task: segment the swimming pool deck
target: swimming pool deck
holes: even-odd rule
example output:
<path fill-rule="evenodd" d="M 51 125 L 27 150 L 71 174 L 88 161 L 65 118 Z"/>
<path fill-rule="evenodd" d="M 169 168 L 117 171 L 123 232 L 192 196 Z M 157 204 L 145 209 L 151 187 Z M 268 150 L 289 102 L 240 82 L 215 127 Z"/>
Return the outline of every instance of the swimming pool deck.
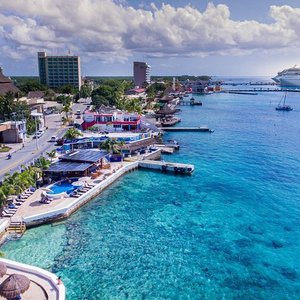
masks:
<path fill-rule="evenodd" d="M 9 275 L 14 274 L 20 274 L 24 275 L 29 278 L 31 282 L 29 288 L 26 292 L 22 294 L 22 300 L 65 300 L 65 288 L 63 284 L 57 285 L 57 277 L 53 274 L 49 272 L 39 268 L 9 260 L 0 258 L 0 262 L 5 264 L 7 267 L 7 273 L 4 277 L 0 279 L 0 282 L 3 282 Z M 0 296 L 1 300 L 6 298 Z"/>
<path fill-rule="evenodd" d="M 56 218 L 63 217 L 62 214 L 66 217 L 72 212 L 72 207 L 69 205 L 72 204 L 78 208 L 85 203 L 90 200 L 91 196 L 94 197 L 102 191 L 102 188 L 100 191 L 101 186 L 105 185 L 105 187 L 112 183 L 110 179 L 114 175 L 123 168 L 125 168 L 133 164 L 130 162 L 125 162 L 120 163 L 111 163 L 111 169 L 101 169 L 101 175 L 94 179 L 87 177 L 83 178 L 87 183 L 95 186 L 81 196 L 77 198 L 73 197 L 66 197 L 58 199 L 53 200 L 48 204 L 43 204 L 39 202 L 41 198 L 42 192 L 44 191 L 43 187 L 37 190 L 20 206 L 15 214 L 11 219 L 11 221 L 19 221 L 23 220 L 26 224 L 28 226 L 34 225 L 34 221 L 38 220 L 38 216 L 40 216 L 40 220 L 46 221 L 49 212 L 53 212 L 53 218 L 55 214 Z M 77 202 L 82 205 L 77 207 Z M 87 197 L 86 201 L 80 201 Z M 66 207 L 70 209 L 66 209 Z M 64 209 L 64 213 L 62 213 Z M 37 218 L 33 217 L 37 216 Z"/>

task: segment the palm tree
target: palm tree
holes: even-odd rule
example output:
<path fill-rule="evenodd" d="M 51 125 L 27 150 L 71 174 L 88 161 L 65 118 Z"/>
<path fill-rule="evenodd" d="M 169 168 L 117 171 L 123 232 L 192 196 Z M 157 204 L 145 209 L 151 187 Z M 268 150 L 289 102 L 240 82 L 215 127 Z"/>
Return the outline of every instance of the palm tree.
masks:
<path fill-rule="evenodd" d="M 64 112 L 66 116 L 67 121 L 69 118 L 69 114 L 71 111 L 71 104 L 67 102 L 68 103 L 66 103 L 63 105 L 62 112 Z"/>
<path fill-rule="evenodd" d="M 44 170 L 50 167 L 51 163 L 49 160 L 42 156 L 41 157 L 37 159 L 34 166 L 29 168 L 30 172 L 35 172 L 39 174 L 41 173 L 41 170 Z"/>
<path fill-rule="evenodd" d="M 82 136 L 82 133 L 75 128 L 69 128 L 66 132 L 64 136 L 64 138 L 72 140 L 78 138 L 80 136 Z"/>
<path fill-rule="evenodd" d="M 56 156 L 56 150 L 55 149 L 49 152 L 46 152 L 46 153 L 50 159 L 52 163 L 53 160 Z"/>
<path fill-rule="evenodd" d="M 109 152 L 111 154 L 120 154 L 122 149 L 121 149 L 125 144 L 125 142 L 123 141 L 118 141 L 114 139 L 107 139 L 107 140 L 103 142 L 100 144 L 100 148 L 105 150 Z"/>

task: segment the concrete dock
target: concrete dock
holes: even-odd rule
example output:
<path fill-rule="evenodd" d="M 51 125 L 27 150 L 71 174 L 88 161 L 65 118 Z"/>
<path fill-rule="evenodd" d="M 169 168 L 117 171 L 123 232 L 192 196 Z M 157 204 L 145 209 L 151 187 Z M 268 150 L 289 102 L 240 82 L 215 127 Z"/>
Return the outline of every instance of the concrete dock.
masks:
<path fill-rule="evenodd" d="M 190 164 L 178 163 L 168 162 L 162 161 L 142 160 L 144 161 L 139 161 L 139 166 L 140 168 L 144 168 L 162 171 L 163 172 L 172 172 L 176 174 L 189 175 L 194 171 L 194 165 Z"/>
<path fill-rule="evenodd" d="M 186 132 L 190 131 L 203 132 L 213 132 L 213 130 L 208 128 L 209 127 L 202 126 L 204 127 L 166 127 L 160 128 L 164 131 L 173 132 L 185 131 Z"/>

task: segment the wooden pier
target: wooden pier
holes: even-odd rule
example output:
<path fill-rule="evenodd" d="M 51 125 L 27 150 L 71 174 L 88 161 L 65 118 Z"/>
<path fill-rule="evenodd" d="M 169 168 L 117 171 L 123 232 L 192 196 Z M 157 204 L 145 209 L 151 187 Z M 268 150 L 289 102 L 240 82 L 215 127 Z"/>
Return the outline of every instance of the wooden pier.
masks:
<path fill-rule="evenodd" d="M 156 170 L 163 172 L 172 172 L 176 174 L 189 175 L 194 171 L 194 165 L 190 164 L 179 163 L 167 162 L 163 161 L 143 160 L 139 162 L 139 166 L 140 168 L 144 168 Z"/>
<path fill-rule="evenodd" d="M 164 131 L 169 132 L 181 132 L 179 131 L 188 132 L 213 132 L 214 130 L 207 128 L 209 127 L 201 127 L 166 127 L 160 128 Z"/>

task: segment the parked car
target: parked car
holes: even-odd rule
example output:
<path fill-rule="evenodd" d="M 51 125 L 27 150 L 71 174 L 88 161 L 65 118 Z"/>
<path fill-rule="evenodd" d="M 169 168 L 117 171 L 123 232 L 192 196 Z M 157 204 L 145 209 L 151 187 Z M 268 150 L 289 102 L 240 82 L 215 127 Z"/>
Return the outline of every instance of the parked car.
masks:
<path fill-rule="evenodd" d="M 44 133 L 44 131 L 40 130 L 37 132 L 36 133 L 33 137 L 34 138 L 40 138 Z"/>
<path fill-rule="evenodd" d="M 57 140 L 57 136 L 52 136 L 49 141 L 52 142 L 56 142 Z"/>

